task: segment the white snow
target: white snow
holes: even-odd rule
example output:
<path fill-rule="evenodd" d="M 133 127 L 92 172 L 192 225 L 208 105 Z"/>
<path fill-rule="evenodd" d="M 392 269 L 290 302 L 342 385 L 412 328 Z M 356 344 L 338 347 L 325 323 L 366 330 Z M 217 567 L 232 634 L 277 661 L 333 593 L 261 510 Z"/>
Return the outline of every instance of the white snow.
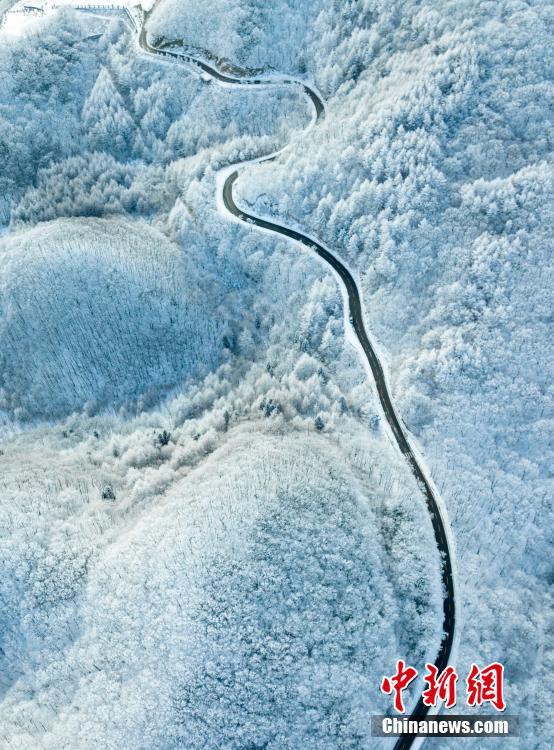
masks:
<path fill-rule="evenodd" d="M 0 465 L 2 656 L 2 734 L 13 748 L 292 747 L 380 747 L 368 734 L 368 716 L 389 704 L 377 687 L 400 655 L 420 667 L 437 653 L 442 613 L 438 558 L 427 510 L 406 465 L 380 423 L 375 390 L 350 343 L 341 296 L 332 275 L 305 249 L 222 217 L 213 198 L 222 168 L 251 159 L 235 190 L 254 214 L 271 214 L 320 238 L 347 263 L 362 285 L 367 323 L 389 370 L 394 404 L 414 435 L 452 519 L 461 580 L 459 673 L 471 662 L 505 661 L 509 710 L 522 716 L 523 730 L 513 747 L 546 747 L 548 730 L 536 717 L 536 706 L 548 698 L 547 587 L 551 520 L 546 478 L 552 360 L 547 327 L 551 307 L 552 137 L 551 11 L 546 3 L 406 2 L 185 3 L 161 0 L 149 22 L 150 39 L 170 38 L 246 67 L 272 67 L 268 75 L 313 78 L 328 100 L 325 120 L 308 134 L 311 111 L 296 87 L 219 87 L 180 65 L 161 63 L 140 51 L 122 15 L 53 12 L 19 37 L 3 34 L 0 50 L 0 374 L 3 402 Z M 263 167 L 256 159 L 291 143 L 277 162 Z"/>
<path fill-rule="evenodd" d="M 178 247 L 147 226 L 126 221 L 92 219 L 86 220 L 60 220 L 5 238 L 0 244 L 0 296 L 5 301 L 0 312 L 0 408 L 19 417 L 60 417 L 74 410 L 95 410 L 140 400 L 144 404 L 162 392 L 213 366 L 221 355 L 222 325 L 212 299 L 202 288 L 198 273 Z"/>

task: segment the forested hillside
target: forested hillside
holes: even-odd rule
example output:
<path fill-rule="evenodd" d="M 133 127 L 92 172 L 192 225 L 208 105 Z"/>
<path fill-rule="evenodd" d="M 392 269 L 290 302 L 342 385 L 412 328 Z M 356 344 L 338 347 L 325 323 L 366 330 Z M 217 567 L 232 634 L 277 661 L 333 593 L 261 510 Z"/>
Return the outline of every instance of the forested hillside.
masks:
<path fill-rule="evenodd" d="M 552 10 L 546 1 L 332 0 L 158 1 L 146 23 L 149 42 L 206 53 L 211 61 L 305 77 L 325 96 L 326 116 L 311 130 L 312 104 L 298 85 L 223 86 L 180 63 L 143 52 L 122 12 L 62 10 L 41 17 L 19 37 L 0 32 L 0 662 L 0 745 L 23 750 L 158 748 L 363 750 L 391 745 L 370 736 L 369 717 L 389 706 L 378 685 L 400 656 L 420 669 L 436 657 L 442 634 L 441 561 L 424 496 L 386 426 L 374 382 L 347 337 L 348 318 L 336 279 L 305 247 L 234 221 L 217 208 L 220 169 L 291 145 L 275 161 L 241 169 L 234 198 L 249 211 L 300 228 L 317 237 L 350 266 L 362 291 L 365 321 L 386 367 L 392 399 L 437 486 L 453 530 L 460 645 L 454 660 L 461 675 L 471 663 L 505 662 L 508 711 L 521 717 L 520 737 L 509 741 L 518 750 L 546 750 L 550 732 L 536 712 L 552 691 L 547 657 L 550 514 L 547 480 L 552 368 L 550 345 L 553 103 Z M 465 739 L 469 749 L 489 750 L 499 741 Z M 442 750 L 457 745 L 441 739 L 428 744 Z"/>
<path fill-rule="evenodd" d="M 544 642 L 548 571 L 545 559 L 552 519 L 546 484 L 551 454 L 547 448 L 553 362 L 548 332 L 552 273 L 550 232 L 553 200 L 553 15 L 549 3 L 405 3 L 356 2 L 305 4 L 298 12 L 314 18 L 298 35 L 282 33 L 278 12 L 257 15 L 256 29 L 235 24 L 234 10 L 227 13 L 228 23 L 240 33 L 241 41 L 227 57 L 242 64 L 258 64 L 266 43 L 266 63 L 306 72 L 327 96 L 327 113 L 316 138 L 299 136 L 279 162 L 253 168 L 237 182 L 238 197 L 257 214 L 276 216 L 317 235 L 359 272 L 365 295 L 367 320 L 389 352 L 394 393 L 407 424 L 420 439 L 452 513 L 459 546 L 462 585 L 468 608 L 462 658 L 470 661 L 475 653 L 521 651 L 538 660 Z M 509 682 L 513 704 L 537 696 L 533 673 L 513 656 Z M 185 37 L 182 13 L 165 14 L 165 33 Z M 199 5 L 186 29 L 202 28 L 205 9 Z M 163 6 L 151 20 L 156 33 Z M 497 621 L 498 609 L 511 615 Z"/>
<path fill-rule="evenodd" d="M 2 738 L 13 747 L 53 748 L 227 746 L 356 747 L 369 741 L 368 713 L 384 706 L 375 678 L 400 651 L 418 663 L 434 656 L 440 639 L 440 564 L 427 511 L 413 478 L 381 427 L 377 399 L 355 352 L 345 340 L 342 301 L 325 270 L 287 244 L 228 223 L 217 211 L 215 177 L 221 166 L 280 148 L 311 121 L 310 104 L 297 88 L 272 88 L 264 92 L 215 87 L 179 66 L 165 65 L 141 55 L 123 18 L 62 11 L 0 47 L 2 135 L 4 153 L 0 289 L 1 477 Z"/>
<path fill-rule="evenodd" d="M 143 408 L 181 381 L 210 371 L 224 356 L 222 342 L 226 329 L 222 312 L 212 301 L 216 282 L 200 275 L 184 252 L 144 224 L 99 219 L 93 220 L 60 220 L 12 235 L 0 243 L 0 287 L 7 302 L 0 317 L 0 407 L 22 419 L 32 416 L 57 417 L 85 408 L 91 412 L 140 399 Z"/>
<path fill-rule="evenodd" d="M 411 567 L 410 581 L 402 582 L 401 596 L 419 595 L 435 603 L 439 591 L 426 574 L 433 557 L 422 556 L 412 532 L 418 521 L 409 493 L 396 506 L 386 489 L 347 468 L 352 458 L 322 437 L 246 429 L 230 434 L 227 444 L 170 487 L 165 496 L 146 500 L 138 518 L 120 514 L 127 493 L 118 487 L 116 500 L 101 500 L 96 487 L 98 468 L 85 480 L 73 474 L 72 465 L 85 451 L 76 445 L 36 478 L 26 477 L 23 491 L 11 473 L 2 472 L 2 495 L 10 494 L 14 502 L 2 509 L 2 527 L 11 532 L 0 590 L 4 604 L 3 661 L 4 688 L 3 731 L 13 745 L 55 748 L 71 739 L 72 747 L 120 747 L 153 748 L 264 744 L 268 747 L 357 747 L 367 734 L 367 714 L 383 704 L 371 681 L 397 654 L 399 634 L 429 627 L 430 609 L 405 619 L 397 605 L 398 565 Z M 32 456 L 35 474 L 54 446 L 47 440 L 40 456 Z M 402 560 L 390 559 L 386 551 L 392 543 L 402 547 Z M 37 512 L 38 492 L 49 503 L 46 518 Z M 65 475 L 63 491 L 57 488 L 61 471 Z M 129 455 L 119 461 L 120 472 Z"/>

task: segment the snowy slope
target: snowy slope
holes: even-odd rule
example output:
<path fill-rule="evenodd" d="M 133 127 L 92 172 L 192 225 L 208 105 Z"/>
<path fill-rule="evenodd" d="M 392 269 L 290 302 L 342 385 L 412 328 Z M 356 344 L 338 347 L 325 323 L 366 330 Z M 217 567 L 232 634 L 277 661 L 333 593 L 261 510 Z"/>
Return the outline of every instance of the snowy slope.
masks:
<path fill-rule="evenodd" d="M 470 661 L 505 660 L 509 709 L 522 716 L 524 732 L 513 747 L 548 747 L 548 730 L 533 715 L 549 694 L 546 656 L 549 510 L 546 480 L 548 416 L 551 201 L 552 13 L 546 3 L 438 2 L 196 3 L 161 0 L 149 22 L 151 38 L 176 39 L 242 64 L 309 73 L 327 97 L 327 118 L 309 141 L 300 134 L 308 114 L 302 98 L 278 89 L 240 92 L 203 82 L 183 68 L 141 57 L 123 22 L 63 13 L 28 41 L 12 41 L 0 50 L 0 152 L 8 155 L 2 175 L 2 223 L 15 233 L 2 241 L 0 356 L 4 411 L 1 506 L 10 543 L 1 559 L 5 673 L 2 729 L 14 747 L 187 747 L 257 747 L 379 747 L 367 734 L 367 716 L 381 706 L 378 680 L 399 655 L 420 664 L 436 655 L 440 622 L 439 566 L 427 514 L 406 467 L 378 423 L 376 396 L 345 341 L 340 295 L 325 270 L 288 243 L 225 222 L 215 209 L 215 172 L 226 164 L 270 151 L 292 139 L 288 157 L 240 177 L 237 194 L 251 209 L 296 222 L 328 242 L 361 275 L 370 325 L 387 354 L 398 411 L 419 440 L 452 517 L 461 574 L 461 674 Z M 32 415 L 63 418 L 43 430 L 20 421 Z"/>
<path fill-rule="evenodd" d="M 0 584 L 4 615 L 2 733 L 14 747 L 57 748 L 212 748 L 263 745 L 269 748 L 358 748 L 379 746 L 369 738 L 368 715 L 384 703 L 374 679 L 396 655 L 406 597 L 413 589 L 435 601 L 440 592 L 429 585 L 427 569 L 433 557 L 411 534 L 426 516 L 405 496 L 400 508 L 390 504 L 390 492 L 358 474 L 348 455 L 321 436 L 246 430 L 231 432 L 226 444 L 179 481 L 163 497 L 125 509 L 125 496 L 118 491 L 116 501 L 102 500 L 92 484 L 73 475 L 70 468 L 82 450 L 78 446 L 60 455 L 50 437 L 43 445 L 42 454 L 32 457 L 35 478 L 26 477 L 26 489 L 16 491 L 16 476 L 3 459 L 1 504 L 2 528 L 11 530 L 10 543 L 3 546 L 4 575 Z M 397 571 L 385 552 L 393 540 L 402 548 L 401 570 L 411 572 L 399 593 Z M 410 627 L 434 630 L 431 606 L 413 613 Z M 35 471 L 53 450 L 49 470 Z M 12 445 L 12 460 L 30 444 Z M 394 529 L 384 521 L 390 511 Z M 380 471 L 373 455 L 373 472 Z"/>
<path fill-rule="evenodd" d="M 304 55 L 308 40 L 314 37 L 313 25 L 323 4 L 322 0 L 305 1 L 284 0 L 268 3 L 263 0 L 215 0 L 202 0 L 193 3 L 180 0 L 160 0 L 155 6 L 146 26 L 151 36 L 171 40 L 178 40 L 190 45 L 207 49 L 213 54 L 247 67 L 271 67 L 287 72 L 304 71 L 306 63 Z"/>
<path fill-rule="evenodd" d="M 20 417 L 56 417 L 85 408 L 91 411 L 140 399 L 153 400 L 162 392 L 213 366 L 221 356 L 222 325 L 206 290 L 202 291 L 198 272 L 175 245 L 147 226 L 123 221 L 93 220 L 61 220 L 5 238 L 0 245 L 0 376 L 1 408 Z"/>
<path fill-rule="evenodd" d="M 369 322 L 390 353 L 393 393 L 410 429 L 419 437 L 454 521 L 464 601 L 460 667 L 493 657 L 506 660 L 509 706 L 522 714 L 526 737 L 545 742 L 549 731 L 533 711 L 544 695 L 535 673 L 548 682 L 543 654 L 548 642 L 548 574 L 552 523 L 549 482 L 553 355 L 548 323 L 552 306 L 552 105 L 554 92 L 552 60 L 552 11 L 549 3 L 458 4 L 393 4 L 375 11 L 366 28 L 378 41 L 354 74 L 345 51 L 357 49 L 355 36 L 340 43 L 336 52 L 318 53 L 317 79 L 322 89 L 332 94 L 318 140 L 302 141 L 277 165 L 253 170 L 239 185 L 239 195 L 260 213 L 271 212 L 312 230 L 362 273 Z M 352 25 L 362 21 L 361 3 L 350 7 Z"/>

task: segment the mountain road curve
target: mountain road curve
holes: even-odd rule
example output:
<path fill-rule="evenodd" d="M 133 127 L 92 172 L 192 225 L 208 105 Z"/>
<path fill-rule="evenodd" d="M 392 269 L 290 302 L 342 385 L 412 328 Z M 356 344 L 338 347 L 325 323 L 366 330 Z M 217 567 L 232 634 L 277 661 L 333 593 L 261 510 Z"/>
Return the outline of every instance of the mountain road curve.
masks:
<path fill-rule="evenodd" d="M 222 187 L 222 201 L 225 208 L 233 217 L 251 227 L 255 226 L 292 240 L 316 253 L 339 277 L 345 288 L 348 301 L 350 322 L 371 370 L 383 412 L 396 443 L 408 464 L 424 497 L 431 520 L 436 543 L 442 559 L 443 613 L 442 629 L 443 637 L 434 664 L 440 672 L 447 666 L 453 650 L 456 621 L 456 611 L 452 556 L 447 522 L 433 486 L 424 469 L 421 461 L 416 457 L 406 432 L 396 414 L 390 395 L 382 365 L 366 332 L 361 297 L 355 279 L 344 263 L 332 252 L 321 243 L 295 229 L 249 213 L 239 207 L 233 198 L 233 188 L 239 176 L 239 169 L 255 163 L 269 162 L 277 158 L 281 151 L 236 164 L 225 178 Z M 139 33 L 139 45 L 147 53 L 183 61 L 220 83 L 242 86 L 280 86 L 289 85 L 300 86 L 313 105 L 315 116 L 310 129 L 325 117 L 325 106 L 322 98 L 314 87 L 305 82 L 288 77 L 279 78 L 239 77 L 224 73 L 200 58 L 174 50 L 160 49 L 148 42 L 145 22 Z M 417 738 L 406 734 L 397 739 L 393 750 L 407 750 L 417 743 Z M 409 717 L 415 719 L 424 717 L 431 711 L 420 698 Z"/>
<path fill-rule="evenodd" d="M 275 160 L 281 151 L 236 165 L 223 182 L 222 193 L 223 204 L 228 212 L 240 221 L 288 238 L 312 250 L 336 272 L 346 289 L 351 324 L 372 372 L 382 409 L 397 445 L 404 456 L 424 496 L 431 519 L 436 543 L 442 558 L 443 612 L 443 637 L 434 663 L 440 673 L 448 664 L 454 642 L 456 618 L 455 594 L 451 553 L 446 524 L 434 490 L 411 446 L 408 437 L 395 412 L 387 385 L 382 365 L 366 332 L 360 294 L 353 275 L 335 254 L 321 244 L 301 232 L 270 220 L 246 212 L 239 207 L 233 198 L 233 187 L 239 177 L 239 169 L 252 163 L 260 163 Z M 142 49 L 153 54 L 161 54 L 166 57 L 181 58 L 186 62 L 199 68 L 216 81 L 241 86 L 300 85 L 313 104 L 315 112 L 314 126 L 325 117 L 325 106 L 323 100 L 314 88 L 306 83 L 287 78 L 282 79 L 238 78 L 221 72 L 205 61 L 184 53 L 159 49 L 149 45 L 144 24 L 138 38 Z M 406 750 L 415 744 L 415 737 L 405 735 L 397 739 L 394 750 Z M 420 698 L 410 716 L 414 719 L 426 717 L 430 710 Z"/>
<path fill-rule="evenodd" d="M 241 220 L 291 239 L 311 249 L 337 273 L 346 288 L 351 324 L 370 366 L 377 389 L 382 409 L 398 446 L 408 463 L 424 496 L 431 519 L 436 542 L 443 559 L 442 573 L 443 593 L 443 630 L 444 636 L 434 663 L 440 673 L 448 664 L 454 640 L 455 622 L 455 597 L 451 556 L 444 522 L 432 487 L 412 450 L 407 436 L 400 423 L 393 406 L 386 382 L 382 366 L 369 340 L 365 328 L 359 291 L 352 275 L 336 256 L 322 245 L 298 231 L 245 212 L 238 207 L 233 198 L 233 186 L 239 176 L 238 171 L 233 171 L 224 182 L 223 195 L 224 204 L 231 213 Z M 410 718 L 422 718 L 428 713 L 428 709 L 420 698 Z M 400 737 L 395 746 L 395 750 L 404 750 L 412 746 L 414 737 Z"/>
<path fill-rule="evenodd" d="M 403 455 L 425 499 L 438 549 L 442 559 L 442 575 L 443 597 L 442 625 L 443 635 L 434 663 L 440 672 L 447 666 L 451 657 L 455 640 L 456 612 L 453 570 L 453 548 L 445 512 L 423 462 L 414 451 L 407 433 L 394 409 L 383 367 L 366 331 L 362 299 L 353 274 L 334 252 L 322 243 L 295 229 L 246 212 L 235 202 L 233 191 L 240 169 L 255 163 L 268 162 L 277 158 L 281 151 L 237 164 L 227 168 L 223 182 L 218 187 L 222 206 L 235 220 L 284 237 L 310 250 L 329 266 L 339 278 L 346 293 L 350 323 L 373 377 L 382 410 L 395 442 Z M 308 129 L 313 130 L 326 115 L 324 101 L 315 88 L 303 80 L 292 77 L 230 75 L 197 56 L 181 51 L 153 46 L 148 39 L 146 22 L 152 10 L 139 19 L 125 5 L 99 6 L 76 0 L 75 6 L 78 10 L 97 9 L 124 13 L 137 33 L 139 46 L 143 52 L 177 63 L 184 63 L 201 74 L 224 85 L 243 86 L 298 86 L 313 104 L 314 117 Z M 422 742 L 408 734 L 397 738 L 394 750 L 406 750 Z M 426 706 L 420 697 L 409 718 L 422 718 L 437 711 Z"/>

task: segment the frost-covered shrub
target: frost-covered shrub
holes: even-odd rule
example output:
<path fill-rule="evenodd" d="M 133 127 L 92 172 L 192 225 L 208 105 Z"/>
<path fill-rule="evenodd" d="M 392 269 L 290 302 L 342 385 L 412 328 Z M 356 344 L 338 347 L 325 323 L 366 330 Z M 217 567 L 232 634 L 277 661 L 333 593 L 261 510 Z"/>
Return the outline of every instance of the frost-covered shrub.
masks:
<path fill-rule="evenodd" d="M 132 138 L 134 127 L 133 121 L 125 106 L 123 99 L 116 87 L 107 68 L 102 68 L 94 85 L 84 104 L 82 114 L 82 124 L 85 134 L 85 139 L 91 151 L 103 151 L 117 156 L 124 157 L 132 151 Z"/>

